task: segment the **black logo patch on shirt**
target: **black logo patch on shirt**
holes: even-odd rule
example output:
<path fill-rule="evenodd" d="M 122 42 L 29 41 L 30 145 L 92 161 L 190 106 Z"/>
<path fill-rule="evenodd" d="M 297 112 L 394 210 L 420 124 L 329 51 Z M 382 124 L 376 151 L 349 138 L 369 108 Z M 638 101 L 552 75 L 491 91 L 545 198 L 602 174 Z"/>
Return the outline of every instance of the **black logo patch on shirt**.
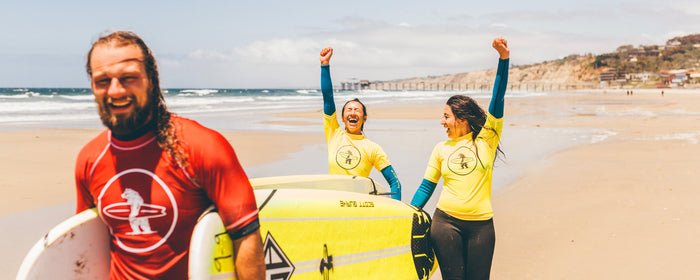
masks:
<path fill-rule="evenodd" d="M 465 146 L 461 146 L 452 153 L 448 158 L 447 165 L 450 171 L 458 175 L 467 175 L 474 171 L 477 163 L 476 155 L 474 151 Z"/>
<path fill-rule="evenodd" d="M 357 147 L 350 145 L 345 145 L 338 148 L 336 154 L 336 163 L 342 168 L 348 170 L 355 169 L 353 168 L 357 167 L 362 159 L 361 153 Z"/>

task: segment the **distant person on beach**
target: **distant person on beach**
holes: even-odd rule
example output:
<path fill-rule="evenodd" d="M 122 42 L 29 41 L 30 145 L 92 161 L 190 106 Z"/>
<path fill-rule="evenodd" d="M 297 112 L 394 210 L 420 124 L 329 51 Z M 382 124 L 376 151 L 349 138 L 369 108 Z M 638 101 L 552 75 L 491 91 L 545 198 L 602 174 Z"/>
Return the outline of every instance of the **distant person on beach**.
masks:
<path fill-rule="evenodd" d="M 447 133 L 449 140 L 438 143 L 433 149 L 424 178 L 412 199 L 411 204 L 418 207 L 423 207 L 432 195 L 440 178 L 444 179 L 443 189 L 434 214 L 430 233 L 443 279 L 489 279 L 495 243 L 495 235 L 491 202 L 491 190 L 493 166 L 498 153 L 502 153 L 499 144 L 503 126 L 504 98 L 507 85 L 509 65 L 509 49 L 506 40 L 500 37 L 493 40 L 492 46 L 500 55 L 493 93 L 488 112 L 484 112 L 473 98 L 462 95 L 455 95 L 448 99 L 441 122 Z"/>
<path fill-rule="evenodd" d="M 330 73 L 330 60 L 334 50 L 330 46 L 320 51 L 321 73 L 321 87 L 324 103 L 324 128 L 326 140 L 328 144 L 328 158 L 330 174 L 361 176 L 368 178 L 373 167 L 380 171 L 390 186 L 393 198 L 401 201 L 401 184 L 386 154 L 379 145 L 364 137 L 363 128 L 368 116 L 365 105 L 360 100 L 356 98 L 345 103 L 341 113 L 342 120 L 345 125 L 345 130 L 340 128 L 337 119 Z"/>
<path fill-rule="evenodd" d="M 234 260 L 238 279 L 265 279 L 265 268 L 256 201 L 248 179 L 228 141 L 217 132 L 202 126 L 194 121 L 176 116 L 167 110 L 160 87 L 156 62 L 150 50 L 139 36 L 131 32 L 117 31 L 101 37 L 94 43 L 87 56 L 86 68 L 102 122 L 108 128 L 84 146 L 78 156 L 75 172 L 77 192 L 77 212 L 96 207 L 100 216 L 110 229 L 111 239 L 110 279 L 188 279 L 188 250 L 193 229 L 199 216 L 211 205 L 215 205 L 233 242 Z"/>

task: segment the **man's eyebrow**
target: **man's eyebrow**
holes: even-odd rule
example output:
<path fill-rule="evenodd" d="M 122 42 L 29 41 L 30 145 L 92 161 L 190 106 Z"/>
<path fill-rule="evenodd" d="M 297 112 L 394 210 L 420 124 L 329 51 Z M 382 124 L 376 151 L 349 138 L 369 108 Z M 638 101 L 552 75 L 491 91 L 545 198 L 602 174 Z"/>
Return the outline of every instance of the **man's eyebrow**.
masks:
<path fill-rule="evenodd" d="M 118 62 L 118 63 L 123 62 L 134 61 L 142 62 L 146 61 L 142 58 L 129 58 Z"/>

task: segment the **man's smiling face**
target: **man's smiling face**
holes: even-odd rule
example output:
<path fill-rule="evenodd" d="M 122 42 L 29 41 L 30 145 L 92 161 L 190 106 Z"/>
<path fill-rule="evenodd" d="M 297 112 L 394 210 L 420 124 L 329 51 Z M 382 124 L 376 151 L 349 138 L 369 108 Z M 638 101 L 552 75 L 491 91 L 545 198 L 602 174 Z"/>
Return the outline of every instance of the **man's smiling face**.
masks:
<path fill-rule="evenodd" d="M 90 66 L 92 70 L 91 87 L 99 108 L 100 117 L 105 125 L 116 134 L 121 135 L 129 134 L 148 123 L 152 117 L 153 113 L 150 105 L 152 101 L 150 96 L 151 86 L 143 61 L 142 51 L 135 45 L 117 46 L 109 45 L 95 46 L 91 54 Z"/>

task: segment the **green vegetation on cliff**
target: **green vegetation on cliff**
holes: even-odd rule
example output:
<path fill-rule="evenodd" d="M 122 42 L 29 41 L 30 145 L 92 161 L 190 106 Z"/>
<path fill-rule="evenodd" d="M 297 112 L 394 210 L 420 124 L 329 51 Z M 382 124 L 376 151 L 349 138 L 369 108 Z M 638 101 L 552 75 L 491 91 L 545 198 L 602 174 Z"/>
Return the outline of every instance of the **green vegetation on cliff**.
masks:
<path fill-rule="evenodd" d="M 695 34 L 682 37 L 678 37 L 668 40 L 665 46 L 642 46 L 635 48 L 631 45 L 620 46 L 616 52 L 603 54 L 595 56 L 595 60 L 591 64 L 592 68 L 610 67 L 628 73 L 639 73 L 646 72 L 657 73 L 661 70 L 676 69 L 692 69 L 700 66 L 700 34 Z"/>

